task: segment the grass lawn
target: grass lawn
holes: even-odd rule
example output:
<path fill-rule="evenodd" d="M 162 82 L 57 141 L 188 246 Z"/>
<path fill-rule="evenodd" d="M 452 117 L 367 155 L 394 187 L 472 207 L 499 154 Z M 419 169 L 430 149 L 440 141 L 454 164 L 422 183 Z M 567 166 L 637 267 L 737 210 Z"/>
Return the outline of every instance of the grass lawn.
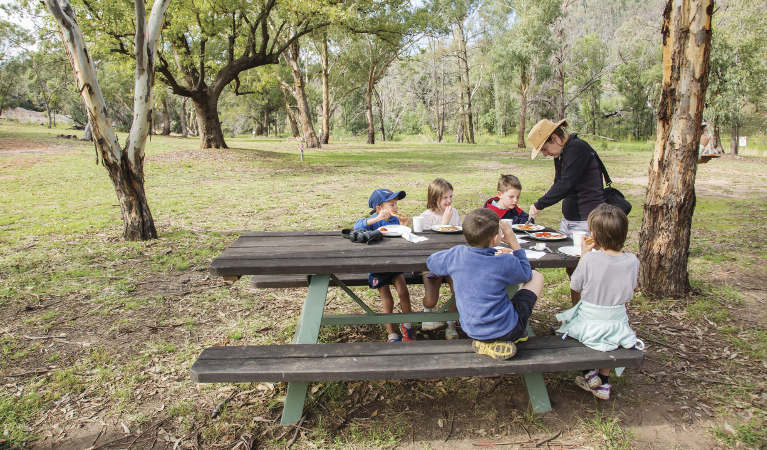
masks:
<path fill-rule="evenodd" d="M 689 269 L 696 293 L 685 298 L 650 300 L 638 294 L 629 307 L 633 326 L 649 346 L 645 368 L 615 381 L 617 395 L 609 402 L 598 403 L 572 385 L 572 373 L 546 375 L 555 411 L 539 418 L 529 413 L 521 377 L 312 384 L 306 420 L 299 429 L 278 426 L 284 384 L 196 385 L 190 381 L 189 368 L 201 350 L 211 345 L 290 343 L 306 289 L 251 290 L 246 279 L 230 284 L 207 274 L 209 262 L 243 231 L 342 229 L 366 214 L 368 194 L 378 186 L 408 191 L 398 209 L 413 216 L 425 209 L 427 184 L 438 175 L 455 185 L 455 207 L 464 214 L 494 195 L 499 174 L 516 174 L 524 184 L 520 204 L 525 209 L 549 187 L 553 178 L 552 161 L 534 160 L 511 144 L 456 145 L 401 141 L 370 146 L 349 139 L 306 152 L 302 163 L 294 140 L 230 137 L 227 150 L 198 150 L 198 139 L 153 136 L 146 153 L 146 190 L 160 238 L 147 242 L 123 242 L 119 207 L 105 169 L 97 164 L 93 144 L 55 137 L 72 131 L 0 123 L 0 314 L 5 323 L 0 328 L 0 446 L 114 447 L 193 446 L 230 448 L 252 442 L 261 447 L 441 447 L 449 439 L 467 444 L 543 440 L 562 430 L 556 443 L 607 447 L 744 445 L 756 448 L 766 445 L 767 370 L 767 268 L 767 174 L 765 138 L 750 138 L 746 156 L 724 156 L 698 168 Z M 594 143 L 616 184 L 632 202 L 628 251 L 635 251 L 653 142 Z M 548 333 L 555 313 L 569 305 L 567 278 L 562 270 L 545 270 L 546 288 L 532 322 L 538 334 Z M 384 339 L 383 327 L 323 328 L 322 341 Z M 330 310 L 355 312 L 340 289 L 329 293 Z M 545 210 L 537 222 L 556 227 L 560 217 L 559 205 Z M 422 287 L 411 287 L 415 309 L 421 308 Z M 375 297 L 366 287 L 355 290 L 376 305 Z M 227 399 L 215 420 L 210 412 Z"/>

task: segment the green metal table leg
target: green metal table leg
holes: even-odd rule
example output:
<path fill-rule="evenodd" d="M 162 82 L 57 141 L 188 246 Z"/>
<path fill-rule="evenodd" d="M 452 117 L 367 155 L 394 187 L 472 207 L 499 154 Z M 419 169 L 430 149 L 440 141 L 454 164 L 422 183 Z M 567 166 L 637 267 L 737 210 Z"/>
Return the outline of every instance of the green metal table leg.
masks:
<path fill-rule="evenodd" d="M 307 295 L 297 327 L 293 342 L 295 344 L 313 344 L 317 342 L 330 279 L 330 275 L 318 275 L 310 277 L 309 287 Z M 280 425 L 292 425 L 297 423 L 302 415 L 307 390 L 308 382 L 289 382 Z"/>
<path fill-rule="evenodd" d="M 544 381 L 542 373 L 524 374 L 523 377 L 527 388 L 531 404 L 535 413 L 544 413 L 552 410 L 547 390 Z M 518 285 L 507 286 L 507 293 L 510 299 L 519 288 Z M 528 322 L 527 330 L 528 336 L 535 336 L 534 333 Z"/>
<path fill-rule="evenodd" d="M 552 410 L 547 390 L 544 381 L 542 373 L 533 373 L 531 374 L 526 374 L 523 376 L 528 392 L 530 402 L 535 413 L 544 413 Z M 528 323 L 527 331 L 529 336 L 534 336 L 534 333 Z"/>

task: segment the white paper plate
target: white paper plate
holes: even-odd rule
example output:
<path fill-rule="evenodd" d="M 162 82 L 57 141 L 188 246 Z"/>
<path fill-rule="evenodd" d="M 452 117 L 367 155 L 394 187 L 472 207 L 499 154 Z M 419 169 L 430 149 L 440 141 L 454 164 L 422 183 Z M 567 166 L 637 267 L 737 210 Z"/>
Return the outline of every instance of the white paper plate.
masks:
<path fill-rule="evenodd" d="M 574 246 L 563 246 L 559 248 L 558 247 L 558 251 L 569 256 L 580 256 L 580 249 L 578 249 Z"/>
<path fill-rule="evenodd" d="M 446 233 L 457 233 L 462 232 L 462 228 L 461 226 L 449 225 L 441 225 L 437 224 L 439 225 L 433 225 L 431 228 L 432 231 Z"/>
<path fill-rule="evenodd" d="M 385 225 L 376 229 L 379 231 L 385 236 L 390 237 L 396 237 L 400 236 L 405 232 L 410 232 L 412 228 L 402 225 L 392 224 L 394 225 Z"/>
<path fill-rule="evenodd" d="M 541 225 L 535 224 L 512 224 L 511 226 L 513 230 L 518 231 L 531 231 L 529 232 L 539 231 L 545 229 L 545 227 Z M 524 228 L 525 226 L 529 226 L 531 228 Z"/>

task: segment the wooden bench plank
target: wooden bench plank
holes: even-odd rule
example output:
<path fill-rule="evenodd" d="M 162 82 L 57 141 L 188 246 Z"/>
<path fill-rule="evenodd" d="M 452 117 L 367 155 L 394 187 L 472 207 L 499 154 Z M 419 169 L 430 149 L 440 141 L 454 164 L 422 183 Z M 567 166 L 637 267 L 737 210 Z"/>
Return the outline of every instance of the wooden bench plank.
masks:
<path fill-rule="evenodd" d="M 506 361 L 496 361 L 488 357 L 471 353 L 460 353 L 448 355 L 398 355 L 395 363 L 391 357 L 371 356 L 349 357 L 217 360 L 202 360 L 195 363 L 192 368 L 193 379 L 198 382 L 304 381 L 342 381 L 388 379 L 434 378 L 468 376 L 490 376 L 575 370 L 597 367 L 640 367 L 638 351 L 625 349 L 607 353 L 599 352 L 585 348 L 576 348 L 565 351 L 561 349 L 546 349 L 533 352 L 520 352 L 516 357 Z"/>
<path fill-rule="evenodd" d="M 633 349 L 621 349 L 610 352 L 598 352 L 582 345 L 556 348 L 521 348 L 515 357 L 506 361 L 497 361 L 470 351 L 470 340 L 464 340 L 463 346 L 452 353 L 438 353 L 424 354 L 417 352 L 409 352 L 405 354 L 386 354 L 390 347 L 402 347 L 417 351 L 418 343 L 395 344 L 374 343 L 383 354 L 365 356 L 359 355 L 329 356 L 318 352 L 314 357 L 302 357 L 198 359 L 191 368 L 193 379 L 198 382 L 309 381 L 339 381 L 391 379 L 437 378 L 455 376 L 490 376 L 575 370 L 597 367 L 641 367 L 643 360 L 643 352 Z"/>
<path fill-rule="evenodd" d="M 251 286 L 255 288 L 287 288 L 308 287 L 308 278 L 306 275 L 294 274 L 283 275 L 255 275 L 251 277 Z M 368 273 L 343 273 L 336 276 L 347 286 L 367 286 L 368 282 Z M 420 272 L 406 272 L 404 275 L 408 284 L 421 284 L 423 281 Z M 330 286 L 339 286 L 331 277 Z"/>
<path fill-rule="evenodd" d="M 470 339 L 457 339 L 453 340 L 427 340 L 410 343 L 399 343 L 395 344 L 378 342 L 369 342 L 314 344 L 237 346 L 217 346 L 204 349 L 198 359 L 248 359 L 290 357 L 301 358 L 313 358 L 321 355 L 330 357 L 343 356 L 372 356 L 376 355 L 385 356 L 410 355 L 435 355 L 459 353 L 473 353 Z M 564 349 L 584 346 L 579 341 L 569 338 L 563 340 L 558 336 L 536 336 L 518 344 L 519 349 L 528 351 L 543 349 Z"/>

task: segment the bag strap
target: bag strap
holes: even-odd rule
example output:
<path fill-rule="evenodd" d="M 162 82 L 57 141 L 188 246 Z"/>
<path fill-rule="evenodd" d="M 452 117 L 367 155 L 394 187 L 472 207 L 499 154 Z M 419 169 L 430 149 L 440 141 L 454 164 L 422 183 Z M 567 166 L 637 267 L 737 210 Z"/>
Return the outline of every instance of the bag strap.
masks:
<path fill-rule="evenodd" d="M 600 169 L 607 187 L 611 187 L 612 181 L 608 173 L 606 168 L 598 154 L 594 151 L 593 150 L 593 154 L 597 161 L 600 167 Z"/>

